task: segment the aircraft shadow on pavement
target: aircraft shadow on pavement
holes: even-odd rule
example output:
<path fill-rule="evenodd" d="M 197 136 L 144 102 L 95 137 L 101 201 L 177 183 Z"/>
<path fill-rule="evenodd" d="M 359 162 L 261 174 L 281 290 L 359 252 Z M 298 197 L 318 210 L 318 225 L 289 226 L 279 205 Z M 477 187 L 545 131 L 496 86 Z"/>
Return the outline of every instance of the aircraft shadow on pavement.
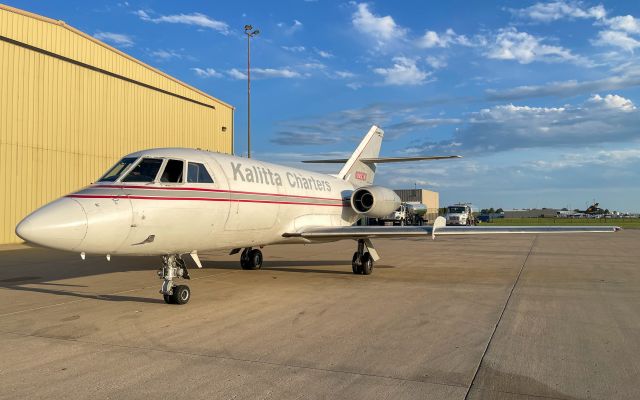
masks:
<path fill-rule="evenodd" d="M 120 302 L 125 301 L 143 303 L 164 303 L 164 300 L 160 298 L 148 298 L 135 296 L 131 296 L 111 294 L 106 294 L 102 295 L 86 293 L 81 293 L 63 290 L 54 290 L 42 288 L 18 286 L 7 287 L 12 290 L 23 291 L 55 295 L 75 297 L 85 299 L 104 300 L 102 301 Z"/>
<path fill-rule="evenodd" d="M 155 282 L 155 272 L 160 265 L 159 257 L 112 257 L 111 261 L 107 261 L 104 257 L 88 255 L 84 261 L 76 254 L 39 248 L 3 251 L 0 263 L 0 288 L 12 290 L 108 301 L 124 301 L 154 303 L 163 303 L 162 298 L 148 298 L 118 294 L 101 294 L 76 292 L 73 288 L 90 288 L 86 285 L 60 282 L 64 280 L 122 272 L 149 271 L 149 281 L 140 282 L 144 287 Z M 350 263 L 343 260 L 283 260 L 275 258 L 264 263 L 263 270 L 283 272 L 352 275 Z M 204 269 L 240 270 L 238 257 L 231 257 L 227 260 L 202 261 Z M 197 267 L 187 255 L 184 260 L 192 271 Z M 316 267 L 329 267 L 327 269 Z"/>
<path fill-rule="evenodd" d="M 277 259 L 273 260 L 265 260 L 261 270 L 288 272 L 309 273 L 338 274 L 352 274 L 350 264 L 344 260 L 282 260 Z M 239 262 L 235 258 L 232 262 L 222 261 L 203 261 L 203 267 L 206 269 L 218 269 L 233 270 L 240 269 Z M 331 269 L 307 268 L 313 266 L 322 267 L 324 266 L 331 267 Z"/>

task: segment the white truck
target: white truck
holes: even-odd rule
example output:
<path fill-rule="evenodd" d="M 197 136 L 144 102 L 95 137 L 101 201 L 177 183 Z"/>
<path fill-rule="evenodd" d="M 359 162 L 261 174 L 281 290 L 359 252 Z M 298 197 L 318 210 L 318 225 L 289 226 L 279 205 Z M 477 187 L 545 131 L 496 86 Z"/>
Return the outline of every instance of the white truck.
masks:
<path fill-rule="evenodd" d="M 398 225 L 402 226 L 409 225 L 422 225 L 425 223 L 424 216 L 427 212 L 427 208 L 424 204 L 417 202 L 403 202 L 398 210 L 395 211 L 388 216 L 380 219 L 376 223 L 383 225 Z"/>
<path fill-rule="evenodd" d="M 450 226 L 451 225 L 465 225 L 469 226 L 472 225 L 476 225 L 476 220 L 473 214 L 472 206 L 468 204 L 462 204 L 458 203 L 447 207 L 445 217 L 446 221 L 446 225 Z"/>

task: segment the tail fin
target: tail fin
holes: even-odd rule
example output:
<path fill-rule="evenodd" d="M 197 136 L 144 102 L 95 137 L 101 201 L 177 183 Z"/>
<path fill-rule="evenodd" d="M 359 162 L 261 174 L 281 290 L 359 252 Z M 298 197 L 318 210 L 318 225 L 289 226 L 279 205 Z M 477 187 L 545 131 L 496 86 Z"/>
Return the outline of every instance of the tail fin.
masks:
<path fill-rule="evenodd" d="M 334 159 L 304 160 L 303 163 L 345 163 L 336 177 L 350 182 L 356 187 L 371 185 L 373 182 L 376 170 L 376 164 L 385 163 L 411 162 L 431 160 L 440 160 L 445 159 L 462 158 L 458 155 L 435 156 L 399 157 L 379 157 L 382 139 L 384 134 L 383 130 L 374 124 L 349 159 Z"/>
<path fill-rule="evenodd" d="M 371 185 L 374 179 L 376 168 L 376 164 L 371 162 L 363 162 L 362 159 L 378 158 L 384 133 L 378 126 L 373 125 L 367 134 L 358 146 L 354 152 L 344 165 L 337 176 L 339 178 L 350 182 L 357 187 Z"/>

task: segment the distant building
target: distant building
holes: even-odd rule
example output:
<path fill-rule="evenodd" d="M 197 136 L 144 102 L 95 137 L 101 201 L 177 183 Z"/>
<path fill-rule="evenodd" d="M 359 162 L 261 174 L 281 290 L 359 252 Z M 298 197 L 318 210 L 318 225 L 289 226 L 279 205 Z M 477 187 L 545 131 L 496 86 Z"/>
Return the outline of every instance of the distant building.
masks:
<path fill-rule="evenodd" d="M 424 189 L 398 189 L 394 191 L 400 198 L 402 202 L 416 202 L 424 204 L 427 208 L 427 215 L 424 219 L 433 220 L 438 215 L 439 205 L 439 194 L 440 193 Z"/>

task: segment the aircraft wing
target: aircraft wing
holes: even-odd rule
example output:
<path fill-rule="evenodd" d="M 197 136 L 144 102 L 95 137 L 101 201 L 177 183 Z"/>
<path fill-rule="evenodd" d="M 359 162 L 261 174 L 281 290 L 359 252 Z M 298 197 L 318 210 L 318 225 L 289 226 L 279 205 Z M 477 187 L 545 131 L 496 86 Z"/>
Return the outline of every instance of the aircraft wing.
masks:
<path fill-rule="evenodd" d="M 348 239 L 392 238 L 401 237 L 413 237 L 430 236 L 434 238 L 438 235 L 466 235 L 489 234 L 525 234 L 568 233 L 585 233 L 614 232 L 622 229 L 615 226 L 494 226 L 472 227 L 440 226 L 437 222 L 434 226 L 419 226 L 392 227 L 376 226 L 356 226 L 334 227 L 314 227 L 304 228 L 296 232 L 284 233 L 283 237 L 301 237 L 313 241 Z"/>

